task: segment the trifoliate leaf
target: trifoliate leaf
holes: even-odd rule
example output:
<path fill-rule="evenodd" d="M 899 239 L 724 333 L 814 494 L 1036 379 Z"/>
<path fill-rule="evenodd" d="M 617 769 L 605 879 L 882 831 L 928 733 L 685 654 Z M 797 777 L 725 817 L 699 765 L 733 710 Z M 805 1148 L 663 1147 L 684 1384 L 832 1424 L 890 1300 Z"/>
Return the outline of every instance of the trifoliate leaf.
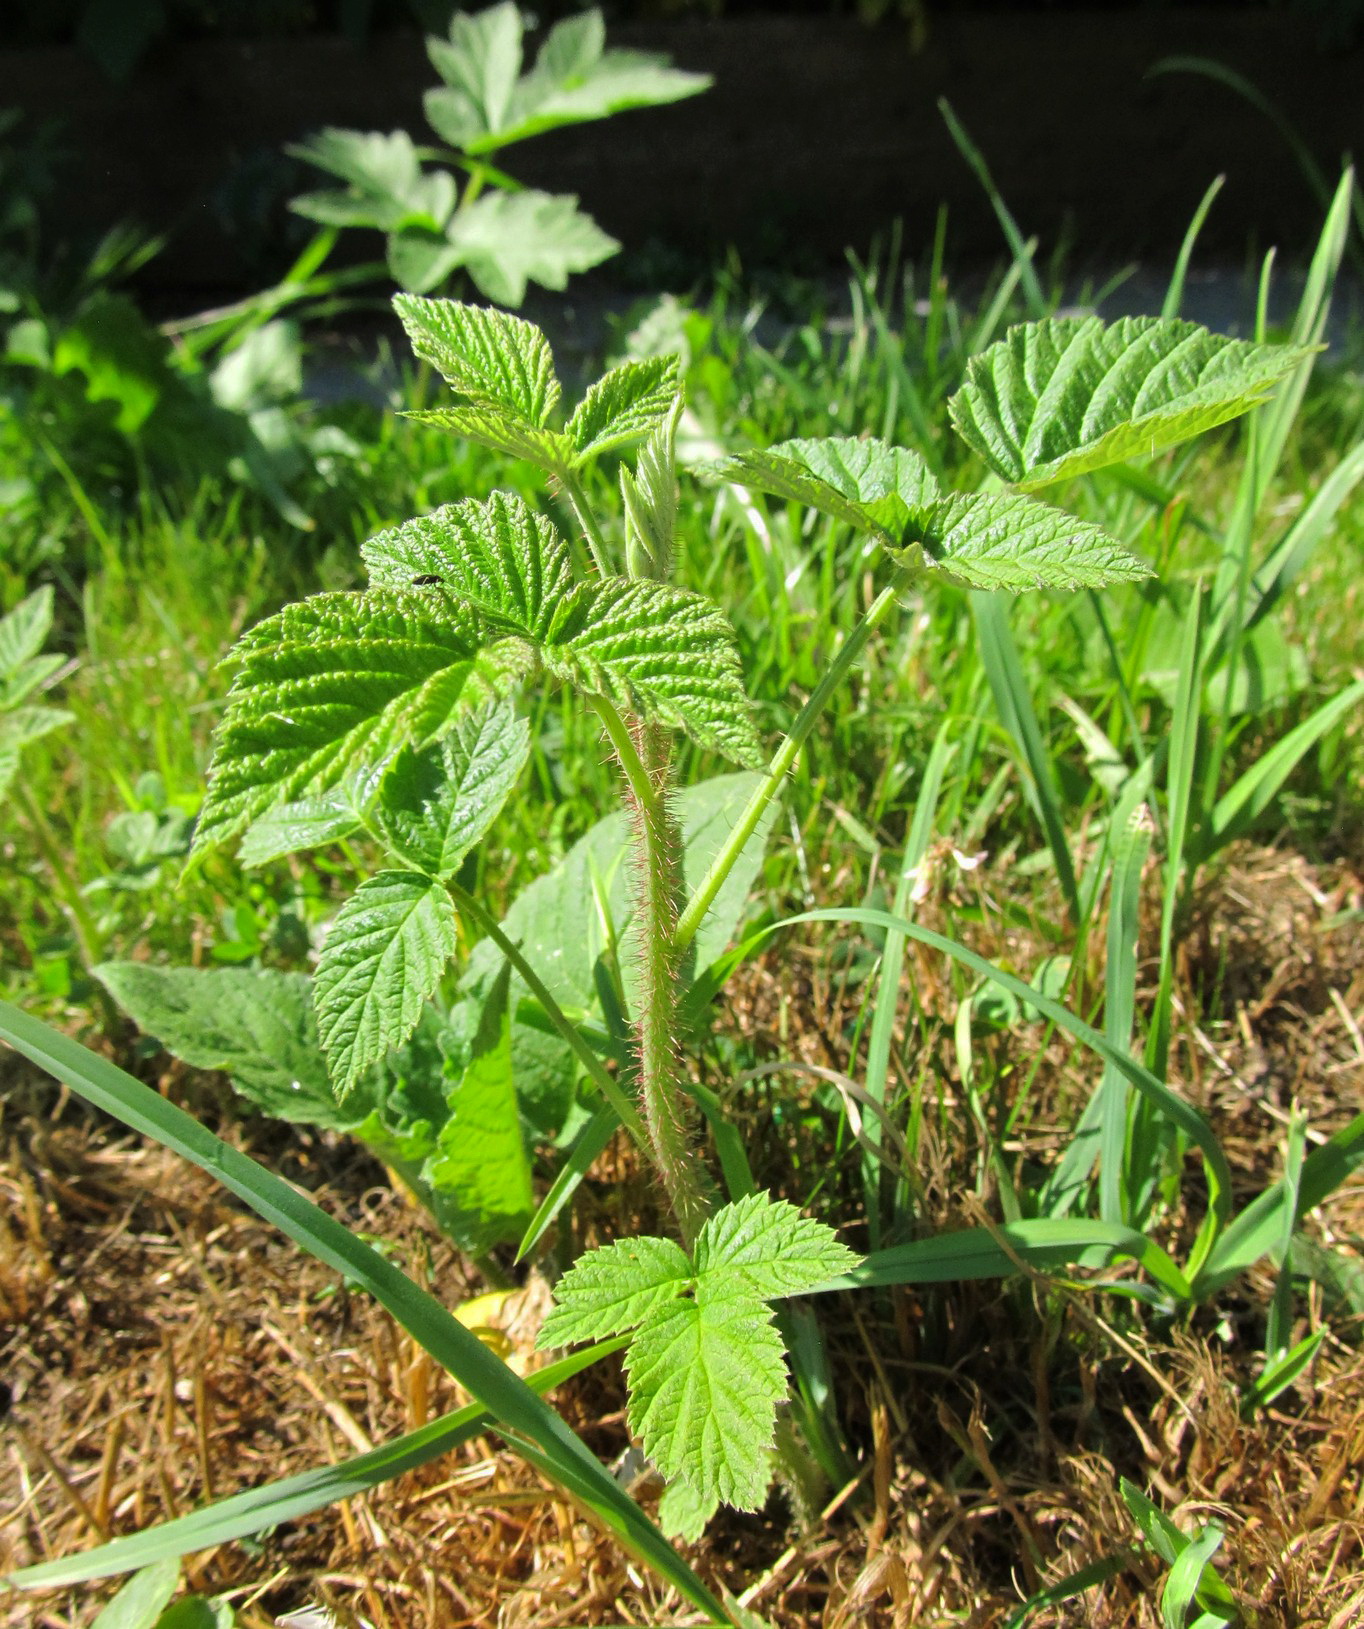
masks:
<path fill-rule="evenodd" d="M 235 1088 L 261 1111 L 288 1121 L 339 1129 L 349 1124 L 349 1117 L 336 1106 L 318 1039 L 309 977 L 270 969 L 156 967 L 150 964 L 124 961 L 103 963 L 93 971 L 123 1012 L 146 1034 L 155 1038 L 172 1054 L 194 1068 L 223 1071 L 231 1077 Z"/>
<path fill-rule="evenodd" d="M 498 981 L 491 1000 L 484 1007 L 468 1061 L 448 1099 L 449 1117 L 442 1127 L 436 1149 L 423 1166 L 421 1178 L 440 1199 L 441 1224 L 463 1250 L 480 1255 L 497 1244 L 520 1236 L 534 1206 L 530 1168 L 523 1137 L 512 1070 L 507 969 Z"/>
<path fill-rule="evenodd" d="M 669 1239 L 646 1236 L 616 1242 L 584 1254 L 559 1281 L 554 1290 L 555 1304 L 542 1327 L 537 1343 L 541 1349 L 599 1339 L 628 1331 L 641 1324 L 656 1308 L 684 1293 L 693 1279 L 692 1265 L 684 1251 Z"/>
<path fill-rule="evenodd" d="M 495 820 L 530 754 L 530 729 L 506 702 L 493 702 L 468 714 L 444 738 L 419 752 L 407 746 L 398 753 L 384 777 L 373 813 L 374 824 L 390 847 L 404 862 L 442 879 L 451 875 Z"/>
<path fill-rule="evenodd" d="M 795 1207 L 760 1191 L 722 1208 L 704 1226 L 695 1246 L 695 1269 L 701 1283 L 728 1274 L 740 1275 L 755 1295 L 765 1300 L 809 1293 L 858 1265 L 859 1257 L 840 1242 L 829 1226 L 801 1215 Z"/>
<path fill-rule="evenodd" d="M 603 118 L 628 109 L 670 103 L 698 93 L 710 84 L 710 77 L 671 69 L 662 55 L 606 49 L 602 15 L 597 9 L 558 22 L 549 32 L 530 71 L 522 76 L 522 22 L 517 5 L 507 2 L 474 15 L 455 14 L 447 40 L 428 39 L 428 53 L 446 85 L 427 93 L 424 103 L 428 121 L 445 140 L 471 154 L 482 154 L 561 126 Z"/>
<path fill-rule="evenodd" d="M 619 250 L 620 245 L 579 208 L 577 197 L 527 189 L 518 192 L 487 192 L 451 219 L 446 235 L 480 292 L 502 305 L 516 307 L 524 301 L 529 281 L 558 292 L 566 288 L 570 275 L 596 266 Z"/>
<path fill-rule="evenodd" d="M 909 534 L 921 543 L 928 561 L 944 573 L 977 588 L 1016 591 L 1031 588 L 1077 589 L 1148 576 L 1152 568 L 1099 528 L 1050 505 L 1017 495 L 1007 494 L 946 494 L 910 525 Z"/>
<path fill-rule="evenodd" d="M 898 545 L 912 517 L 939 496 L 940 487 L 918 454 L 874 439 L 833 438 L 788 440 L 767 450 L 738 454 L 714 473 L 721 479 L 737 482 L 819 510 L 860 530 L 876 532 Z"/>
<path fill-rule="evenodd" d="M 770 1482 L 769 1453 L 774 1441 L 776 1406 L 787 1390 L 783 1345 L 768 1310 L 736 1276 L 698 1283 L 694 1296 L 670 1300 L 655 1309 L 639 1328 L 626 1354 L 629 1393 L 628 1424 L 666 1479 L 684 1476 L 702 1499 L 716 1498 L 739 1509 L 759 1509 Z"/>
<path fill-rule="evenodd" d="M 614 368 L 591 386 L 565 427 L 581 461 L 649 434 L 668 419 L 679 392 L 679 370 L 677 358 L 670 356 L 640 361 L 628 361 Z"/>
<path fill-rule="evenodd" d="M 690 591 L 651 581 L 610 578 L 581 586 L 553 626 L 545 651 L 546 666 L 566 681 L 686 731 L 692 739 L 747 767 L 757 767 L 764 759 L 752 720 L 732 629 L 715 602 Z"/>
<path fill-rule="evenodd" d="M 416 354 L 431 363 L 451 387 L 477 404 L 535 427 L 543 427 L 560 398 L 560 387 L 554 372 L 552 355 L 544 334 L 533 325 L 508 314 L 454 301 L 397 295 L 393 301 Z"/>
<path fill-rule="evenodd" d="M 195 833 L 196 854 L 228 839 L 273 804 L 326 792 L 363 766 L 381 763 L 403 744 L 424 745 L 468 708 L 505 691 L 524 656 L 506 642 L 489 644 L 480 618 L 447 597 L 373 590 L 365 594 L 323 594 L 295 604 L 250 630 L 229 653 L 238 670 L 217 735 L 208 790 Z"/>
<path fill-rule="evenodd" d="M 269 810 L 252 823 L 244 834 L 238 850 L 239 863 L 246 868 L 259 867 L 285 856 L 342 840 L 360 829 L 361 821 L 352 798 L 346 790 L 338 790 L 327 794 L 280 805 Z"/>
<path fill-rule="evenodd" d="M 669 1482 L 659 1500 L 658 1521 L 667 1537 L 694 1543 L 699 1541 L 719 1505 L 718 1495 L 703 1496 L 684 1476 Z"/>
<path fill-rule="evenodd" d="M 367 880 L 343 906 L 329 929 L 313 986 L 319 1036 L 338 1095 L 344 1097 L 364 1071 L 410 1035 L 456 946 L 457 926 L 454 907 L 444 886 L 433 878 L 414 872 L 386 871 Z"/>
<path fill-rule="evenodd" d="M 1266 397 L 1275 383 L 1302 359 L 1303 351 L 1228 339 L 1190 322 L 1154 317 L 1128 317 L 1108 325 L 1095 317 L 1054 319 L 1014 326 L 1004 338 L 967 362 L 965 383 L 948 404 L 957 431 L 1005 480 L 1030 489 L 1131 458 L 1146 457 L 1244 413 Z"/>
<path fill-rule="evenodd" d="M 438 578 L 430 587 L 448 590 L 489 620 L 539 645 L 550 639 L 552 627 L 574 589 L 569 548 L 550 521 L 532 512 L 515 494 L 497 492 L 486 502 L 469 500 L 446 506 L 375 536 L 362 545 L 362 557 L 374 584 L 389 588 L 410 588 L 416 578 Z"/>

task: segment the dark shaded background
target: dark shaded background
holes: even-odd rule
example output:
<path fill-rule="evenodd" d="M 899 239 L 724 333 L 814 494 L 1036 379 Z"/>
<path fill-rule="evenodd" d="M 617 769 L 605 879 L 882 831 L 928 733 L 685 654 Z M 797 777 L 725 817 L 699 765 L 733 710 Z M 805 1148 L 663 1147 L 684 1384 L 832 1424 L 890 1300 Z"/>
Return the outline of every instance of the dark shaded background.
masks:
<path fill-rule="evenodd" d="M 984 152 L 1016 216 L 1047 252 L 1067 236 L 1095 266 L 1173 253 L 1209 180 L 1224 172 L 1228 181 L 1204 233 L 1203 253 L 1235 258 L 1277 242 L 1291 260 L 1307 252 L 1323 206 L 1281 130 L 1229 88 L 1185 73 L 1149 76 L 1161 58 L 1189 55 L 1213 59 L 1243 74 L 1275 102 L 1331 181 L 1345 152 L 1364 150 L 1364 0 L 1296 0 L 1291 4 L 978 5 L 964 0 L 869 0 L 860 6 L 815 0 L 788 6 L 652 0 L 611 9 L 610 43 L 669 52 L 678 65 L 714 74 L 715 88 L 699 100 L 548 135 L 506 151 L 505 165 L 527 183 L 573 193 L 631 251 L 605 275 L 637 282 L 685 279 L 734 246 L 747 264 L 819 274 L 899 218 L 910 253 L 925 253 L 942 203 L 954 261 L 998 257 L 1003 242 L 982 190 L 950 140 L 936 103 L 945 94 Z M 310 231 L 284 205 L 316 177 L 282 156 L 284 144 L 326 124 L 381 130 L 401 125 L 423 140 L 420 94 L 434 80 L 420 37 L 451 10 L 437 0 L 10 0 L 0 19 L 0 105 L 22 109 L 25 129 L 49 128 L 57 151 L 53 211 L 62 229 L 91 233 L 125 218 L 169 236 L 166 248 L 139 274 L 146 293 L 179 301 L 211 299 L 272 280 Z M 544 3 L 541 19 L 576 8 Z"/>

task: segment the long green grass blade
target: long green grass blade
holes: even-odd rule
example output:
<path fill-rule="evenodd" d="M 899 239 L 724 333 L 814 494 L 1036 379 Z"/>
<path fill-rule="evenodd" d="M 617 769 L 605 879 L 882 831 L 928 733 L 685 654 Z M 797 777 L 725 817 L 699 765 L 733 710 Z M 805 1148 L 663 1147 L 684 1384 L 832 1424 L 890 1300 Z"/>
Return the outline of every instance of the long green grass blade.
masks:
<path fill-rule="evenodd" d="M 1102 1268 L 1122 1259 L 1133 1260 L 1178 1301 L 1189 1300 L 1190 1284 L 1175 1262 L 1147 1237 L 1129 1228 L 1096 1220 L 1070 1219 L 1028 1219 L 991 1228 L 982 1227 L 946 1233 L 872 1253 L 853 1271 L 820 1288 L 826 1290 L 917 1283 L 934 1283 L 1011 1276 L 1028 1267 L 1044 1273 L 1070 1267 Z"/>
<path fill-rule="evenodd" d="M 1046 316 L 1049 306 L 1037 275 L 1033 258 L 1033 248 L 1026 242 L 1018 225 L 997 187 L 984 157 L 964 128 L 946 98 L 939 98 L 938 106 L 955 144 L 979 180 L 988 197 L 1003 231 L 1034 317 Z"/>
<path fill-rule="evenodd" d="M 55 1588 L 119 1574 L 229 1542 L 287 1522 L 380 1485 L 433 1460 L 494 1426 L 491 1416 L 475 1402 L 368 1453 L 223 1499 L 205 1508 L 75 1556 L 35 1566 L 10 1575 L 7 1582 L 20 1588 Z M 629 1342 L 626 1336 L 590 1346 L 533 1374 L 527 1384 L 540 1395 Z"/>
<path fill-rule="evenodd" d="M 354 1280 L 379 1301 L 430 1355 L 494 1416 L 499 1432 L 532 1442 L 548 1474 L 581 1501 L 630 1550 L 718 1623 L 726 1621 L 720 1604 L 600 1462 L 552 1409 L 434 1298 L 301 1193 L 213 1135 L 197 1121 L 122 1070 L 6 1002 L 0 1001 L 0 1038 L 63 1082 L 82 1098 L 203 1169 L 317 1259 Z"/>
<path fill-rule="evenodd" d="M 818 921 L 842 922 L 887 929 L 898 928 L 905 936 L 942 953 L 1013 994 L 1021 1003 L 1036 1009 L 1106 1061 L 1112 1061 L 1137 1091 L 1197 1145 L 1204 1156 L 1204 1176 L 1208 1191 L 1208 1214 L 1196 1253 L 1205 1252 L 1230 1219 L 1231 1175 L 1227 1160 L 1209 1123 L 1195 1107 L 1182 1099 L 1124 1052 L 1111 1046 L 1107 1038 L 1056 1001 L 963 946 L 907 920 L 882 911 L 861 907 L 817 909 L 787 918 L 767 929 L 768 933 L 799 924 Z"/>
<path fill-rule="evenodd" d="M 1276 1247 L 1283 1237 L 1285 1210 L 1293 1215 L 1295 1222 L 1330 1196 L 1364 1161 L 1364 1114 L 1359 1115 L 1303 1161 L 1294 1203 L 1283 1179 L 1266 1189 L 1225 1228 L 1192 1282 L 1195 1299 L 1204 1300 Z"/>
<path fill-rule="evenodd" d="M 517 1250 L 516 1260 L 520 1262 L 534 1249 L 576 1191 L 593 1162 L 604 1149 L 621 1122 L 612 1104 L 604 1102 L 582 1128 L 573 1144 L 569 1157 L 559 1171 L 527 1228 Z"/>
<path fill-rule="evenodd" d="M 1178 318 L 1182 304 L 1185 284 L 1195 245 L 1213 203 L 1225 182 L 1225 175 L 1218 175 L 1208 187 L 1192 218 L 1182 243 L 1162 307 L 1161 316 L 1167 319 Z"/>
<path fill-rule="evenodd" d="M 1306 1118 L 1296 1106 L 1290 1117 L 1286 1145 L 1284 1176 L 1284 1201 L 1281 1207 L 1282 1223 L 1278 1246 L 1279 1272 L 1266 1323 L 1265 1349 L 1267 1362 L 1271 1365 L 1287 1351 L 1292 1324 L 1293 1238 L 1298 1222 L 1300 1185 L 1305 1153 Z"/>
<path fill-rule="evenodd" d="M 1079 916 L 1078 887 L 1062 814 L 1062 796 L 1052 760 L 1045 747 L 1007 615 L 1008 599 L 1005 595 L 973 591 L 970 596 L 980 655 L 1001 718 L 1022 770 L 1025 795 L 1042 825 L 1056 866 L 1060 886 L 1072 915 Z"/>
<path fill-rule="evenodd" d="M 1135 1009 L 1141 878 L 1153 835 L 1149 812 L 1143 803 L 1132 813 L 1115 846 L 1111 875 L 1105 982 L 1105 1033 L 1110 1044 L 1120 1053 L 1129 1050 Z M 1099 1201 L 1102 1220 L 1117 1224 L 1129 1220 L 1123 1194 L 1123 1174 L 1128 1165 L 1129 1085 L 1115 1064 L 1108 1062 L 1100 1088 L 1101 1100 Z"/>

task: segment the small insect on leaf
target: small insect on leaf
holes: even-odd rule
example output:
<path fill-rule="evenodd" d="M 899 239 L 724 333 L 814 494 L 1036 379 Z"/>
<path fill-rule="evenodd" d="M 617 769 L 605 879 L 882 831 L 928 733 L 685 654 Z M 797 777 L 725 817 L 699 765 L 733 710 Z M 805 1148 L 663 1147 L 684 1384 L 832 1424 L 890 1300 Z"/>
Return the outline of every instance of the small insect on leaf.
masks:
<path fill-rule="evenodd" d="M 416 576 L 412 579 L 413 586 L 427 586 L 443 584 L 444 579 L 436 574 L 423 574 Z"/>

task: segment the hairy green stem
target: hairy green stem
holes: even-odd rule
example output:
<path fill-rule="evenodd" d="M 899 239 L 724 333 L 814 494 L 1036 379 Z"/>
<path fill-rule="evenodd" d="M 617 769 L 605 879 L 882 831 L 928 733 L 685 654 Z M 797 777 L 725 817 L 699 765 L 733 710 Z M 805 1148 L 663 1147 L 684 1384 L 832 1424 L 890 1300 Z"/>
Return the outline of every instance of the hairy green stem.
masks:
<path fill-rule="evenodd" d="M 789 734 L 783 739 L 772 759 L 766 777 L 754 793 L 734 829 L 681 914 L 673 939 L 679 954 L 690 944 L 715 898 L 758 825 L 767 806 L 777 794 L 825 705 L 860 655 L 868 639 L 918 573 L 910 567 L 898 567 L 890 583 L 879 593 L 847 638 L 829 668 L 801 710 Z"/>
<path fill-rule="evenodd" d="M 640 1147 L 648 1153 L 651 1145 L 645 1126 L 628 1097 L 566 1015 L 520 950 L 486 909 L 458 884 L 450 881 L 447 888 L 458 909 L 477 925 L 499 948 L 544 1010 L 548 1019 L 582 1064 L 586 1072 L 619 1115 L 623 1124 Z"/>
<path fill-rule="evenodd" d="M 650 806 L 658 800 L 658 794 L 627 726 L 615 706 L 604 696 L 592 696 L 589 703 L 602 721 L 635 800 L 641 806 Z"/>
<path fill-rule="evenodd" d="M 681 881 L 681 837 L 667 796 L 671 746 L 664 728 L 643 721 L 637 725 L 638 755 L 649 780 L 648 797 L 639 796 L 627 771 L 636 829 L 637 889 L 636 921 L 639 946 L 639 986 L 635 1024 L 639 1098 L 653 1156 L 687 1249 L 691 1250 L 710 1212 L 698 1155 L 691 1146 L 685 1109 L 688 1099 L 682 1083 L 678 1045 L 680 989 L 676 923 Z"/>
<path fill-rule="evenodd" d="M 609 575 L 609 551 L 581 484 L 574 473 L 561 472 L 560 477 L 565 494 L 568 498 L 583 533 L 598 573 L 603 576 Z"/>

